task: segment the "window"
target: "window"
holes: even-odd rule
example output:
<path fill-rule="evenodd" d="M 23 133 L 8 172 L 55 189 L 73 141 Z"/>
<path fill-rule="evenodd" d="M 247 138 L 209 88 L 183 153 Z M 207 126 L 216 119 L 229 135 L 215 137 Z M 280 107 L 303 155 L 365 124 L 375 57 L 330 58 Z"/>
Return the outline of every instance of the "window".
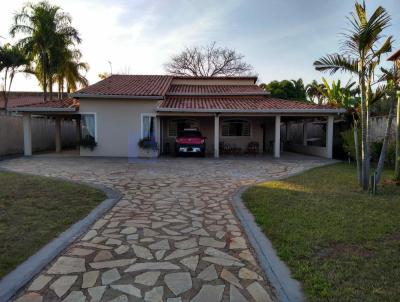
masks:
<path fill-rule="evenodd" d="M 97 141 L 96 124 L 96 119 L 95 114 L 91 113 L 86 113 L 88 114 L 81 114 L 81 136 L 83 140 Z"/>
<path fill-rule="evenodd" d="M 198 121 L 194 120 L 186 119 L 176 119 L 174 120 L 170 120 L 168 123 L 168 136 L 171 137 L 175 137 L 186 128 L 195 128 L 199 129 L 199 125 Z"/>
<path fill-rule="evenodd" d="M 222 136 L 228 137 L 229 136 L 250 136 L 250 122 L 245 120 L 227 120 L 229 121 L 224 121 L 222 124 Z"/>
<path fill-rule="evenodd" d="M 142 131 L 141 136 L 143 139 L 150 140 L 155 140 L 155 115 L 149 114 L 142 114 L 142 125 L 141 127 Z"/>

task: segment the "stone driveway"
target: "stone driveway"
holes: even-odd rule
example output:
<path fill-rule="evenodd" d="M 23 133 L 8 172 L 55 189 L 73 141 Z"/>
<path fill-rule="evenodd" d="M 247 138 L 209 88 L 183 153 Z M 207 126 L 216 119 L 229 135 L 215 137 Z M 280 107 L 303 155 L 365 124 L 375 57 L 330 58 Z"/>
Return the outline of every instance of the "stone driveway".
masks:
<path fill-rule="evenodd" d="M 293 160 L 239 159 L 230 160 L 198 159 L 168 159 L 127 161 L 119 159 L 67 158 L 46 158 L 34 157 L 29 159 L 18 159 L 2 162 L 0 166 L 15 171 L 101 184 L 119 190 L 124 196 L 105 216 L 98 220 L 84 236 L 77 240 L 28 285 L 15 301 L 63 301 L 67 302 L 94 301 L 166 301 L 170 302 L 185 301 L 200 302 L 235 301 L 255 301 L 259 302 L 276 301 L 274 292 L 260 269 L 230 203 L 230 197 L 239 187 L 270 179 L 280 178 L 327 162 L 315 159 L 297 161 Z"/>

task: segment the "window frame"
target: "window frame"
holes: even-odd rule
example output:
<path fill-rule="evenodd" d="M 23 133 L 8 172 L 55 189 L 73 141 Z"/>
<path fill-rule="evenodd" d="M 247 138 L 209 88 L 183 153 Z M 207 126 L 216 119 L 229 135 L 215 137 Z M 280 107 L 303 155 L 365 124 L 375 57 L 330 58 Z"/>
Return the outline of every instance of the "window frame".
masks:
<path fill-rule="evenodd" d="M 252 136 L 252 123 L 251 121 L 247 119 L 237 118 L 232 118 L 234 119 L 223 120 L 221 121 L 220 132 L 220 136 L 226 138 L 251 138 Z M 225 123 L 235 122 L 233 121 L 238 121 L 245 122 L 249 124 L 249 135 L 246 136 L 242 135 L 239 136 L 235 135 L 227 135 L 229 136 L 223 135 L 223 127 Z"/>
<path fill-rule="evenodd" d="M 153 113 L 141 113 L 140 126 L 140 138 L 142 139 L 144 138 L 143 133 L 144 128 L 143 125 L 144 117 L 154 117 L 154 139 L 156 142 L 157 138 L 157 124 L 156 120 L 157 114 Z"/>
<path fill-rule="evenodd" d="M 98 130 L 97 117 L 97 113 L 95 112 L 80 112 L 81 119 L 80 122 L 80 134 L 82 137 L 82 115 L 94 115 L 95 133 L 95 141 L 97 144 L 98 140 Z"/>
<path fill-rule="evenodd" d="M 174 122 L 185 121 L 191 121 L 197 124 L 199 131 L 200 129 L 200 122 L 197 120 L 189 118 L 180 118 L 176 119 L 172 119 L 168 120 L 167 125 L 167 137 L 170 138 L 176 138 L 178 134 L 178 129 L 176 129 L 177 131 L 177 135 L 175 136 L 171 136 L 170 133 L 170 123 L 176 121 Z"/>

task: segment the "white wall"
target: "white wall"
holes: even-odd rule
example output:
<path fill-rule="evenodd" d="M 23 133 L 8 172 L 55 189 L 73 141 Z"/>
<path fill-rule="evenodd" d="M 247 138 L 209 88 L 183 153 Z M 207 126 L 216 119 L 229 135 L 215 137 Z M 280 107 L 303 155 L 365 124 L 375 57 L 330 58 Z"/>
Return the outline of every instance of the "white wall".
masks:
<path fill-rule="evenodd" d="M 23 154 L 23 135 L 22 116 L 10 116 L 0 115 L 0 156 L 18 154 Z M 32 144 L 33 152 L 49 150 L 55 150 L 55 120 L 41 117 L 32 117 Z M 62 145 L 64 148 L 76 146 L 76 126 L 74 121 L 68 120 L 63 120 L 61 129 Z"/>
<path fill-rule="evenodd" d="M 139 154 L 138 144 L 141 134 L 141 113 L 155 113 L 155 109 L 157 104 L 157 100 L 143 100 L 127 99 L 121 100 L 113 99 L 80 99 L 80 114 L 89 113 L 96 113 L 97 139 L 97 146 L 92 152 L 90 149 L 81 147 L 80 152 L 81 156 L 104 156 L 127 157 L 137 157 Z"/>

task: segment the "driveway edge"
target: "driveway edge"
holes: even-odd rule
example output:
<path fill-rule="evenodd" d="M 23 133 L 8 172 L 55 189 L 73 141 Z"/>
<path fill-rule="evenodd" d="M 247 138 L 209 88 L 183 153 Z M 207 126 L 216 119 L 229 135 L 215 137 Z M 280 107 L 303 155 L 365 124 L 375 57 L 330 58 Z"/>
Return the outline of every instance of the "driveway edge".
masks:
<path fill-rule="evenodd" d="M 39 273 L 65 249 L 85 232 L 87 231 L 92 224 L 114 206 L 122 197 L 121 193 L 108 187 L 102 185 L 83 182 L 73 181 L 56 177 L 48 177 L 50 178 L 63 181 L 86 185 L 103 191 L 108 197 L 97 206 L 85 217 L 71 226 L 57 237 L 48 243 L 0 280 L 0 301 L 8 301 L 23 287 Z M 20 173 L 4 169 L 0 169 L 1 170 L 9 172 Z M 34 174 L 21 173 L 21 174 L 34 175 Z"/>
<path fill-rule="evenodd" d="M 305 300 L 301 288 L 300 282 L 292 278 L 290 271 L 286 264 L 279 258 L 271 242 L 261 230 L 255 221 L 253 216 L 246 207 L 243 202 L 241 196 L 243 192 L 247 190 L 250 186 L 243 186 L 233 196 L 233 206 L 236 213 L 247 236 L 249 241 L 255 252 L 261 268 L 265 273 L 269 282 L 270 282 L 280 302 L 300 302 Z"/>

